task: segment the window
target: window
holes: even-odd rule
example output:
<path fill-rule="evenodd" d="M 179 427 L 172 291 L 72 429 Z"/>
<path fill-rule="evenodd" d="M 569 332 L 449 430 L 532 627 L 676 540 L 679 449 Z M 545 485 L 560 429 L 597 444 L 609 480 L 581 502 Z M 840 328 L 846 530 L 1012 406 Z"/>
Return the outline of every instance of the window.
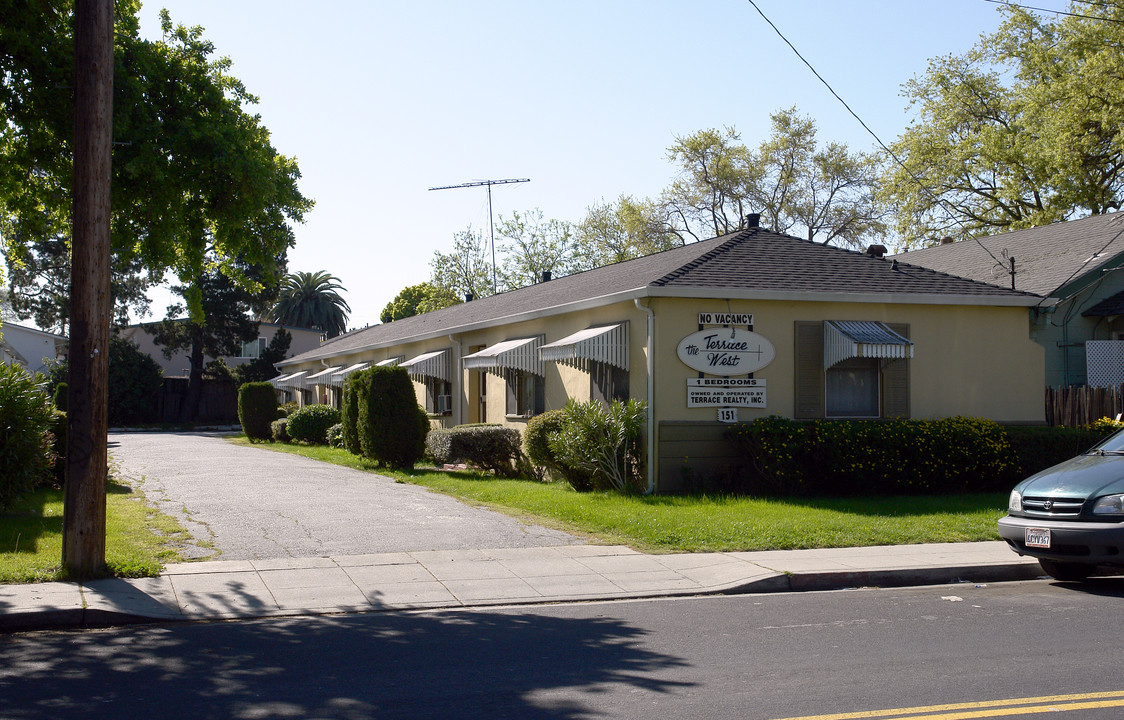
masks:
<path fill-rule="evenodd" d="M 426 413 L 444 415 L 451 414 L 452 410 L 451 395 L 451 382 L 430 376 L 425 376 L 424 381 L 426 396 Z"/>
<path fill-rule="evenodd" d="M 243 343 L 240 358 L 261 358 L 266 347 L 266 340 L 263 338 L 257 338 L 257 339 Z"/>
<path fill-rule="evenodd" d="M 506 412 L 507 416 L 524 417 L 530 417 L 543 412 L 545 408 L 545 380 L 543 376 L 523 371 L 515 371 L 509 370 L 504 373 L 506 388 Z"/>
<path fill-rule="evenodd" d="M 611 404 L 615 399 L 625 402 L 630 398 L 629 374 L 627 370 L 602 362 L 590 362 L 590 396 L 592 400 L 598 400 L 606 404 Z"/>
<path fill-rule="evenodd" d="M 845 323 L 831 322 L 835 327 L 826 331 L 832 337 L 842 327 L 858 337 L 860 344 L 865 343 L 859 356 L 849 356 L 838 347 L 825 348 L 825 322 L 797 321 L 794 328 L 795 351 L 794 364 L 795 379 L 793 416 L 797 419 L 834 418 L 889 418 L 910 416 L 910 360 L 913 344 L 909 339 L 909 326 L 904 324 L 852 323 L 863 326 L 856 330 Z M 829 367 L 825 367 L 825 354 L 829 355 Z M 868 331 L 870 335 L 862 336 L 860 331 Z"/>

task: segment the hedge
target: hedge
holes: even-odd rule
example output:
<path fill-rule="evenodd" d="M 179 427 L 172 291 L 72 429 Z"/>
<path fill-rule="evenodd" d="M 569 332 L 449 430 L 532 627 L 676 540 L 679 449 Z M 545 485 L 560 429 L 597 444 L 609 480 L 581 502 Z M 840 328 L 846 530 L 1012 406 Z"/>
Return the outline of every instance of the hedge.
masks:
<path fill-rule="evenodd" d="M 328 444 L 328 429 L 340 422 L 340 411 L 333 407 L 323 404 L 312 404 L 300 408 L 288 416 L 286 426 L 288 434 L 292 439 L 317 444 Z"/>
<path fill-rule="evenodd" d="M 493 471 L 497 476 L 512 478 L 519 476 L 526 465 L 521 448 L 521 437 L 518 429 L 488 424 L 460 425 L 450 429 L 432 429 L 426 437 L 426 454 L 438 464 L 464 462 L 477 468 Z"/>
<path fill-rule="evenodd" d="M 254 440 L 272 440 L 271 422 L 277 418 L 277 408 L 276 391 L 270 383 L 266 382 L 244 383 L 239 389 L 238 400 L 238 416 L 243 429 L 249 439 Z"/>

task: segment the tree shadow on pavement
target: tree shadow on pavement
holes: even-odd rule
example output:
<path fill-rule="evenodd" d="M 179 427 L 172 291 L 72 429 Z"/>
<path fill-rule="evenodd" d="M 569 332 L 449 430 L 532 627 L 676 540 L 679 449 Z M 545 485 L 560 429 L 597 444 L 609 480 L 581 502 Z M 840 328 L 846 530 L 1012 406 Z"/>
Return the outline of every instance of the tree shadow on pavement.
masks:
<path fill-rule="evenodd" d="M 207 624 L 155 626 L 94 632 L 0 636 L 0 697 L 5 698 L 2 715 L 12 718 L 120 717 L 261 718 L 527 718 L 533 720 L 567 720 L 598 715 L 591 700 L 611 686 L 630 686 L 632 693 L 666 694 L 692 685 L 673 679 L 686 661 L 645 648 L 645 631 L 611 618 L 564 618 L 522 609 L 481 612 L 395 613 Z M 638 707 L 651 704 L 637 697 Z"/>

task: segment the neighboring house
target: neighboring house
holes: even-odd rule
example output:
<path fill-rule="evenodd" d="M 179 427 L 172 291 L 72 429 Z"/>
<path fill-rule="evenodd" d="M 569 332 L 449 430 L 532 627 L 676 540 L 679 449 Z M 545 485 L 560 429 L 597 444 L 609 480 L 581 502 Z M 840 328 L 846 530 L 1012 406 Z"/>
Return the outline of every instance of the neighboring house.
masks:
<path fill-rule="evenodd" d="M 1043 423 L 1043 351 L 1030 339 L 1026 310 L 1044 301 L 1039 297 L 751 227 L 740 232 L 350 333 L 281 363 L 275 385 L 299 390 L 305 403 L 314 397 L 335 400 L 347 374 L 369 365 L 394 364 L 408 368 L 418 398 L 438 427 L 485 421 L 521 428 L 530 416 L 563 406 L 569 400 L 636 398 L 648 402 L 647 448 L 650 483 L 661 492 L 677 490 L 691 473 L 721 472 L 729 460 L 723 434 L 731 422 L 775 414 L 792 418 L 846 418 L 979 416 L 1006 423 Z"/>
<path fill-rule="evenodd" d="M 57 360 L 65 359 L 69 340 L 63 336 L 4 321 L 0 327 L 0 362 L 10 365 L 15 363 L 31 372 L 48 372 L 49 364 Z"/>
<path fill-rule="evenodd" d="M 1030 317 L 1032 337 L 1045 348 L 1046 386 L 1055 387 L 1082 385 L 1101 386 L 1124 383 L 1124 249 L 1124 213 L 1113 213 L 970 240 L 950 243 L 897 255 L 898 260 L 949 274 L 1007 287 L 1058 299 L 1056 305 L 1034 304 Z"/>
<path fill-rule="evenodd" d="M 130 325 L 120 330 L 120 336 L 135 343 L 141 351 L 152 357 L 162 368 L 165 377 L 186 377 L 190 375 L 190 358 L 188 353 L 184 351 L 174 352 L 170 358 L 164 355 L 164 347 L 154 343 L 152 335 L 145 331 L 146 324 Z M 245 364 L 260 356 L 274 336 L 282 326 L 262 321 L 259 326 L 259 338 L 243 344 L 242 353 L 237 356 L 226 356 L 221 358 L 231 367 Z M 289 351 L 289 355 L 296 355 L 316 349 L 321 343 L 322 333 L 318 330 L 285 327 L 292 337 Z M 213 361 L 217 358 L 206 356 L 205 364 Z"/>

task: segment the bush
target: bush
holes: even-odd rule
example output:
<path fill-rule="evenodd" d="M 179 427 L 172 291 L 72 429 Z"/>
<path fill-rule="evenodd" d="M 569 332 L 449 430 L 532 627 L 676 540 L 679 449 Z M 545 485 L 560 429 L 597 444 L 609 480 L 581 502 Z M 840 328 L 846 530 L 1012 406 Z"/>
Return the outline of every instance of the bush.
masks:
<path fill-rule="evenodd" d="M 311 404 L 298 409 L 288 417 L 287 432 L 292 439 L 316 444 L 326 444 L 328 429 L 340 422 L 340 412 L 336 408 L 323 404 Z"/>
<path fill-rule="evenodd" d="M 342 424 L 338 423 L 329 427 L 326 436 L 328 446 L 335 448 L 343 448 Z"/>
<path fill-rule="evenodd" d="M 424 456 L 426 435 L 429 428 L 428 418 L 422 425 L 412 383 L 405 368 L 376 366 L 355 374 L 363 376 L 353 387 L 359 389 L 357 421 L 357 430 L 362 454 L 381 465 L 399 469 L 412 469 L 415 463 Z"/>
<path fill-rule="evenodd" d="M 162 388 L 163 376 L 161 367 L 151 356 L 139 350 L 137 345 L 114 334 L 110 337 L 108 368 L 108 422 L 112 426 L 157 422 L 158 398 Z"/>
<path fill-rule="evenodd" d="M 493 424 L 474 424 L 458 426 L 451 429 L 434 429 L 429 432 L 426 441 L 426 453 L 438 464 L 463 462 L 480 469 L 493 471 L 498 477 L 517 477 L 524 466 L 520 434 L 517 429 Z"/>
<path fill-rule="evenodd" d="M 341 411 L 341 418 L 343 447 L 353 454 L 359 455 L 363 452 L 359 439 L 358 412 L 360 398 L 366 395 L 369 388 L 369 377 L 361 372 L 354 372 L 345 379 L 342 396 Z"/>
<path fill-rule="evenodd" d="M 548 445 L 556 460 L 566 471 L 587 474 L 594 489 L 614 489 L 620 491 L 639 490 L 643 485 L 642 449 L 641 445 L 647 404 L 638 400 L 616 401 L 607 406 L 597 400 L 582 404 L 572 400 L 563 408 L 564 418 L 560 431 L 548 435 Z"/>
<path fill-rule="evenodd" d="M 1087 428 L 1010 426 L 1005 429 L 1017 464 L 1017 479 L 1021 479 L 1064 461 L 1087 450 L 1115 431 L 1114 427 L 1098 422 Z"/>
<path fill-rule="evenodd" d="M 532 468 L 530 473 L 540 480 L 549 473 L 550 478 L 564 480 L 579 492 L 586 492 L 593 489 L 592 474 L 575 468 L 566 468 L 559 462 L 550 448 L 549 441 L 550 437 L 560 432 L 565 420 L 564 410 L 551 410 L 528 419 L 523 438 L 523 448 L 524 454 Z"/>
<path fill-rule="evenodd" d="M 51 482 L 51 472 L 55 458 L 53 448 L 54 437 L 51 432 L 52 410 L 49 396 L 39 387 L 42 377 L 33 377 L 20 367 L 13 365 L 0 365 L 0 509 L 7 508 L 37 485 Z"/>
<path fill-rule="evenodd" d="M 299 408 L 299 404 L 295 401 L 291 401 L 277 406 L 277 418 L 288 417 Z"/>
<path fill-rule="evenodd" d="M 828 421 L 799 422 L 773 416 L 734 426 L 727 433 L 747 468 L 735 490 L 745 494 L 771 496 L 854 496 L 905 495 L 1005 491 L 1020 479 L 1019 462 L 1006 431 L 996 423 L 982 419 L 957 417 L 938 420 Z"/>
<path fill-rule="evenodd" d="M 238 402 L 238 416 L 243 429 L 250 440 L 271 440 L 273 436 L 271 422 L 277 418 L 277 408 L 276 391 L 270 383 L 266 382 L 244 383 L 239 389 Z"/>
<path fill-rule="evenodd" d="M 65 480 L 67 435 L 68 422 L 67 413 L 61 410 L 56 409 L 52 411 L 51 432 L 53 436 L 53 448 L 55 459 L 53 476 L 56 485 L 62 487 Z"/>
<path fill-rule="evenodd" d="M 65 382 L 61 382 L 56 385 L 53 398 L 54 407 L 58 410 L 65 412 L 67 411 L 68 397 L 68 384 Z"/>
<path fill-rule="evenodd" d="M 289 442 L 291 438 L 288 432 L 288 418 L 278 418 L 270 423 L 271 433 L 271 439 L 276 442 L 281 442 L 285 443 Z"/>

